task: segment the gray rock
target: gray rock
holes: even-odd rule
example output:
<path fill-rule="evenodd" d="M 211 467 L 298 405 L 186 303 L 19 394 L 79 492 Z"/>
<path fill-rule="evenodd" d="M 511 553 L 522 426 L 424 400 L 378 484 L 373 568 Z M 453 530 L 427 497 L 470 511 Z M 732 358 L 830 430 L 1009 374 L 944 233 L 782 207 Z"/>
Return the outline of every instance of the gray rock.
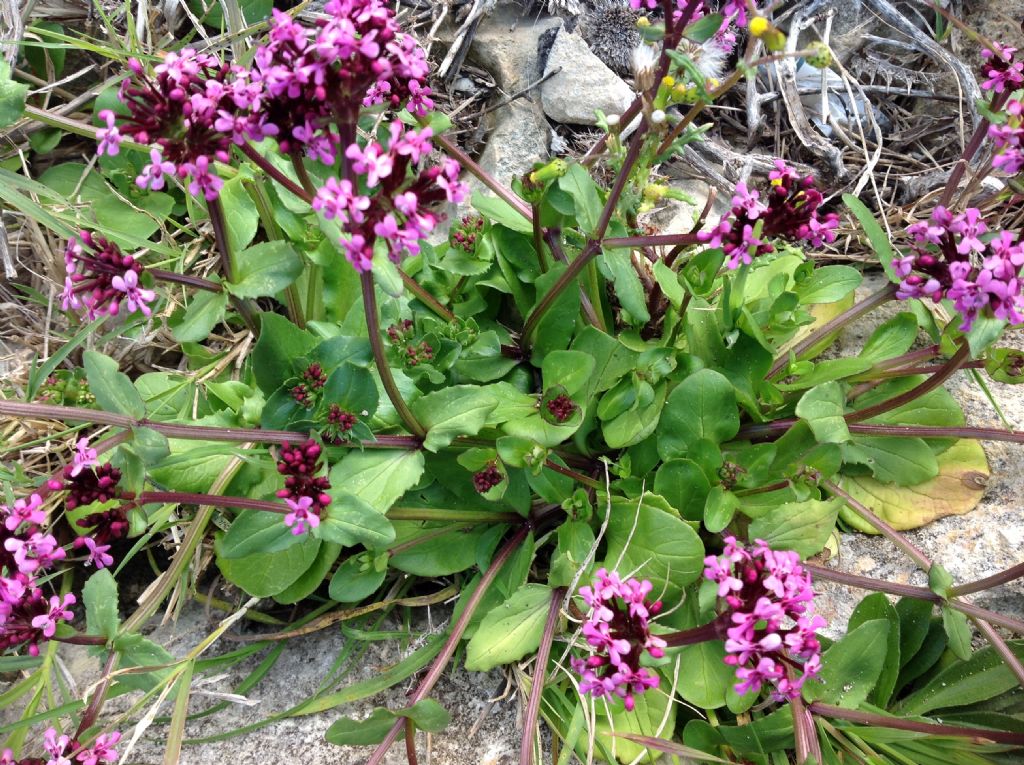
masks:
<path fill-rule="evenodd" d="M 548 57 L 544 71 L 545 75 L 560 69 L 558 73 L 547 79 L 541 87 L 541 99 L 545 115 L 558 122 L 581 125 L 596 125 L 595 111 L 600 110 L 607 115 L 619 115 L 630 105 L 634 96 L 632 89 L 596 56 L 581 37 L 562 28 L 558 32 Z"/>
<path fill-rule="evenodd" d="M 558 19 L 522 17 L 518 8 L 504 5 L 498 7 L 492 15 L 482 21 L 474 37 L 470 57 L 493 75 L 499 88 L 506 94 L 518 93 L 541 77 L 538 62 L 538 40 L 545 31 L 555 28 L 561 23 Z M 546 158 L 548 153 L 549 128 L 534 91 L 493 112 L 493 125 L 480 160 L 482 167 L 507 186 L 512 178 L 529 170 L 536 161 Z"/>

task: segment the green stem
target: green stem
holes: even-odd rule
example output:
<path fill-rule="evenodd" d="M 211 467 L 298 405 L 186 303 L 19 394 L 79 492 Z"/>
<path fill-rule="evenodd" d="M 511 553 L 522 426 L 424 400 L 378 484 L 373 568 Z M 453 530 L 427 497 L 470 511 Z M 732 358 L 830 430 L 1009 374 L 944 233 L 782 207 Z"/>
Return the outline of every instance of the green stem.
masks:
<path fill-rule="evenodd" d="M 304 190 L 311 196 L 315 196 L 317 189 L 303 161 L 302 153 L 297 150 L 293 150 L 289 155 L 290 160 L 297 177 Z"/>
<path fill-rule="evenodd" d="M 895 298 L 896 285 L 889 284 L 811 332 L 808 336 L 799 342 L 786 354 L 776 359 L 766 376 L 766 380 L 774 377 L 786 367 L 791 354 L 798 359 L 819 343 L 843 327 L 865 315 L 879 306 Z"/>
<path fill-rule="evenodd" d="M 533 203 L 532 208 L 532 218 L 533 242 L 541 273 L 547 273 L 549 266 L 543 243 L 543 228 L 540 221 L 540 212 L 539 203 Z"/>
<path fill-rule="evenodd" d="M 359 277 L 362 290 L 364 310 L 369 338 L 376 366 L 384 388 L 396 411 L 408 430 L 415 436 L 421 438 L 426 437 L 426 431 L 413 414 L 399 391 L 386 356 L 380 329 L 375 289 L 372 272 L 362 272 Z"/>
<path fill-rule="evenodd" d="M 440 677 L 459 644 L 463 634 L 474 614 L 494 580 L 506 562 L 525 540 L 530 530 L 529 526 L 525 525 L 519 528 L 492 560 L 466 604 L 453 627 L 441 651 L 409 700 L 410 707 L 427 697 Z M 404 718 L 399 717 L 369 759 L 366 765 L 381 765 L 388 751 L 397 738 L 404 724 Z"/>
<path fill-rule="evenodd" d="M 441 146 L 448 155 L 457 160 L 462 168 L 467 170 L 504 201 L 529 221 L 533 217 L 529 207 L 526 203 L 484 169 L 447 137 L 440 135 L 433 138 L 434 142 Z"/>

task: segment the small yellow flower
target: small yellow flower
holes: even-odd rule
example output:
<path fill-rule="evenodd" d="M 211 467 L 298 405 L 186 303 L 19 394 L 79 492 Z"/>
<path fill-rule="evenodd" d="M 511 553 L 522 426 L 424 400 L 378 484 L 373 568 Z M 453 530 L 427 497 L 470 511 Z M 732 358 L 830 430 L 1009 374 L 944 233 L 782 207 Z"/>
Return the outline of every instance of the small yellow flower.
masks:
<path fill-rule="evenodd" d="M 748 30 L 754 37 L 761 38 L 771 27 L 771 25 L 766 18 L 759 16 L 755 16 L 748 22 Z"/>

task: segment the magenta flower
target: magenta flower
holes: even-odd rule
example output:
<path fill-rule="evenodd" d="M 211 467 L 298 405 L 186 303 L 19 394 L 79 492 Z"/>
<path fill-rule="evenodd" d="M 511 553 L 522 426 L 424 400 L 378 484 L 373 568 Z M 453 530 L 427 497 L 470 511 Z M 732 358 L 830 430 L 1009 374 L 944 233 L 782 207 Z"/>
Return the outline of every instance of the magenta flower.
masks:
<path fill-rule="evenodd" d="M 49 598 L 49 609 L 47 613 L 34 617 L 31 623 L 34 628 L 41 630 L 44 637 L 52 638 L 55 633 L 58 621 L 67 621 L 73 619 L 73 613 L 69 608 L 76 603 L 75 595 L 67 594 L 62 597 L 54 595 Z"/>
<path fill-rule="evenodd" d="M 116 120 L 116 116 L 114 112 L 110 110 L 102 110 L 97 115 L 105 122 L 106 127 L 97 130 L 96 136 L 99 143 L 97 151 L 98 155 L 106 155 L 114 156 L 119 153 L 120 144 L 125 140 L 119 131 L 115 124 Z"/>
<path fill-rule="evenodd" d="M 983 89 L 1001 93 L 1006 89 L 1014 90 L 1024 84 L 1024 61 L 1015 58 L 1016 48 L 993 43 L 993 50 L 985 49 L 981 53 L 985 61 L 983 65 L 983 71 L 987 79 L 980 85 Z"/>
<path fill-rule="evenodd" d="M 775 169 L 769 173 L 770 187 L 763 201 L 759 190 L 750 190 L 743 181 L 737 184 L 732 201 L 732 210 L 712 230 L 697 233 L 699 240 L 715 248 L 722 248 L 728 258 L 727 265 L 731 270 L 752 262 L 753 258 L 773 251 L 774 247 L 766 240 L 774 238 L 802 241 L 816 247 L 835 240 L 835 229 L 838 225 L 838 216 L 833 213 L 820 214 L 819 208 L 823 200 L 821 193 L 815 188 L 812 176 L 800 178 L 781 160 L 775 160 Z"/>
<path fill-rule="evenodd" d="M 83 546 L 87 549 L 88 553 L 85 561 L 86 565 L 92 565 L 99 569 L 105 568 L 111 566 L 114 561 L 113 557 L 109 555 L 110 545 L 100 545 L 90 536 L 77 537 L 73 545 L 75 548 Z"/>
<path fill-rule="evenodd" d="M 898 299 L 927 298 L 935 302 L 948 298 L 962 317 L 961 330 L 968 332 L 978 314 L 990 315 L 1014 325 L 1024 323 L 1024 304 L 1019 273 L 1024 261 L 1024 247 L 1014 233 L 1004 231 L 986 236 L 987 227 L 978 209 L 970 208 L 962 214 L 954 216 L 945 208 L 936 207 L 929 221 L 912 224 L 906 229 L 912 240 L 910 253 L 893 259 L 893 267 L 901 280 L 897 294 Z"/>
<path fill-rule="evenodd" d="M 46 513 L 41 509 L 43 501 L 39 494 L 32 493 L 28 499 L 22 498 L 15 500 L 12 506 L 0 505 L 0 517 L 4 517 L 4 525 L 8 531 L 15 531 L 24 523 L 33 526 L 42 525 L 47 519 Z"/>
<path fill-rule="evenodd" d="M 157 297 L 153 291 L 139 287 L 138 276 L 144 272 L 144 266 L 133 258 L 123 253 L 118 246 L 101 236 L 82 229 L 77 236 L 69 239 L 65 252 L 65 263 L 67 274 L 62 300 L 62 310 L 83 310 L 90 321 L 105 313 L 113 317 L 121 311 L 122 302 L 128 309 L 128 314 L 138 310 L 148 316 L 152 312 L 147 305 Z"/>
<path fill-rule="evenodd" d="M 593 586 L 580 587 L 579 594 L 591 610 L 582 628 L 584 638 L 593 651 L 589 658 L 571 658 L 572 669 L 581 676 L 580 692 L 595 697 L 620 696 L 627 710 L 634 709 L 636 695 L 658 686 L 658 675 L 639 665 L 645 653 L 655 660 L 664 657 L 665 641 L 649 632 L 649 618 L 661 610 L 661 602 L 647 602 L 646 597 L 652 590 L 651 582 L 632 579 L 623 582 L 617 574 L 602 568 L 596 572 Z"/>
<path fill-rule="evenodd" d="M 1022 114 L 1024 107 L 1018 99 L 1011 99 L 1005 106 L 1003 111 L 1007 117 L 1006 123 L 1001 125 L 990 125 L 987 136 L 992 140 L 997 152 L 992 161 L 994 167 L 1009 174 L 1019 173 L 1024 167 L 1024 120 Z"/>
<path fill-rule="evenodd" d="M 114 748 L 121 738 L 121 733 L 116 731 L 111 733 L 100 735 L 92 745 L 77 753 L 75 759 L 83 765 L 98 765 L 102 763 L 109 765 L 116 762 L 118 758 L 118 753 Z"/>
<path fill-rule="evenodd" d="M 312 528 L 316 528 L 320 522 L 319 515 L 311 511 L 313 500 L 310 496 L 302 496 L 297 501 L 290 498 L 286 498 L 286 503 L 291 511 L 284 518 L 285 525 L 292 529 L 292 534 L 297 536 L 305 533 L 307 524 Z"/>
<path fill-rule="evenodd" d="M 160 149 L 155 148 L 150 151 L 151 162 L 144 167 L 142 172 L 136 179 L 136 183 L 140 188 L 157 191 L 165 188 L 165 176 L 174 176 L 176 172 L 175 163 L 164 160 Z"/>
<path fill-rule="evenodd" d="M 745 548 L 732 536 L 725 538 L 726 545 L 722 555 L 705 557 L 705 578 L 718 584 L 718 594 L 725 604 L 728 623 L 725 633 L 726 663 L 737 667 L 735 676 L 740 682 L 734 687 L 738 693 L 758 692 L 764 684 L 773 687 L 773 696 L 779 700 L 797 697 L 806 678 L 815 676 L 820 666 L 820 645 L 814 633 L 826 624 L 822 617 L 813 614 L 813 594 L 811 578 L 795 552 L 773 550 L 758 539 L 752 548 Z M 799 671 L 799 675 L 791 679 L 789 670 Z"/>
<path fill-rule="evenodd" d="M 88 438 L 83 437 L 77 441 L 76 448 L 70 473 L 71 478 L 77 476 L 85 469 L 98 465 L 96 450 L 89 448 L 89 443 Z"/>
<path fill-rule="evenodd" d="M 9 537 L 4 542 L 4 549 L 11 553 L 18 571 L 29 576 L 41 568 L 48 568 L 65 557 L 66 553 L 53 536 L 37 531 L 27 538 Z"/>

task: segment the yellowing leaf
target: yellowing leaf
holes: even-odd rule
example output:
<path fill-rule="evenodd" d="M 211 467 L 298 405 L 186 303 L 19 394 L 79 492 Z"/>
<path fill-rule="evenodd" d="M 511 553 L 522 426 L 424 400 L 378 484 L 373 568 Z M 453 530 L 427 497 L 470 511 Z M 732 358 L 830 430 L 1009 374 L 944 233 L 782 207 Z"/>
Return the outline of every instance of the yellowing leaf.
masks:
<path fill-rule="evenodd" d="M 962 515 L 973 509 L 982 498 L 989 475 L 989 467 L 983 449 L 977 441 L 962 439 L 937 457 L 939 472 L 935 478 L 913 486 L 900 486 L 882 483 L 870 477 L 843 477 L 839 486 L 898 530 L 914 529 L 948 515 Z M 841 517 L 852 526 L 867 533 L 877 532 L 848 508 L 841 509 Z"/>

